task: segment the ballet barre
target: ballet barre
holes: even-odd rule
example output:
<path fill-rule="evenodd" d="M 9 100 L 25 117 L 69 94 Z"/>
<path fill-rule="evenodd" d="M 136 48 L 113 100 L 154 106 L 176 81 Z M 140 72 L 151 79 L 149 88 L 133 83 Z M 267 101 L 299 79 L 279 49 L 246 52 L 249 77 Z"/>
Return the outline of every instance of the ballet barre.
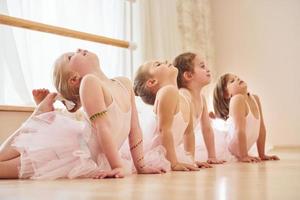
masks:
<path fill-rule="evenodd" d="M 116 39 L 111 38 L 83 32 L 70 29 L 51 25 L 46 24 L 32 21 L 6 15 L 0 14 L 0 24 L 11 26 L 33 30 L 48 33 L 79 39 L 84 40 L 100 43 L 113 46 L 125 48 L 135 48 L 135 45 L 127 41 Z"/>

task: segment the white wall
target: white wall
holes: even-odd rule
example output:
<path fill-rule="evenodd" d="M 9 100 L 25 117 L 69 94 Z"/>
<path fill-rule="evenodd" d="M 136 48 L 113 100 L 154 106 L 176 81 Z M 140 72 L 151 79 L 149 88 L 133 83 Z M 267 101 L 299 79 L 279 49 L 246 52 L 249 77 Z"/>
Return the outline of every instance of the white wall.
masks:
<path fill-rule="evenodd" d="M 213 28 L 216 58 L 215 62 L 218 75 L 228 72 L 233 72 L 242 77 L 248 84 L 251 91 L 259 95 L 262 103 L 264 116 L 268 134 L 267 138 L 269 143 L 280 146 L 285 145 L 300 145 L 300 54 L 300 0 L 295 0 L 211 0 Z"/>

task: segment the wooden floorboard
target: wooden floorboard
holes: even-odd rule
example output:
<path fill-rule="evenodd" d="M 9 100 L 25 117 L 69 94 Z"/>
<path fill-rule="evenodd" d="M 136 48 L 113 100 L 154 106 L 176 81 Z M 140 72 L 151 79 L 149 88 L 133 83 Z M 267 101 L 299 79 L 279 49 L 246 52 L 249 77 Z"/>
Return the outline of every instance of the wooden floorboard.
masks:
<path fill-rule="evenodd" d="M 230 200 L 234 199 L 241 200 L 247 199 L 252 200 L 279 199 L 281 200 L 300 199 L 300 149 L 281 149 L 272 152 L 282 157 L 280 161 L 272 161 L 255 164 L 233 163 L 217 166 L 211 169 L 207 169 L 196 172 L 174 172 L 161 175 L 132 175 L 122 179 L 115 179 L 93 180 L 89 179 L 67 180 L 45 181 L 19 180 L 0 180 L 0 200 L 15 200 L 19 199 L 26 200 L 51 200 L 55 199 L 64 200 L 68 199 L 73 200 L 80 199 L 89 200 L 104 199 L 113 200 L 136 199 L 140 200 L 147 199 L 161 199 L 165 200 L 190 199 L 211 199 Z"/>

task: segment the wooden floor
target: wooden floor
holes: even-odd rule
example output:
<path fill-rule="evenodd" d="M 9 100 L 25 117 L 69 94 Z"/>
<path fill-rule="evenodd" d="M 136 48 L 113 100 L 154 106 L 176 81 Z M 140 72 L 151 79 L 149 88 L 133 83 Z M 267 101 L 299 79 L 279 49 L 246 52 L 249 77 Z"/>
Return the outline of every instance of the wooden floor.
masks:
<path fill-rule="evenodd" d="M 118 199 L 139 199 L 137 200 L 150 199 L 176 200 L 179 199 L 201 199 L 240 200 L 249 199 L 253 200 L 266 199 L 279 199 L 281 200 L 300 199 L 300 148 L 296 149 L 282 149 L 272 152 L 280 156 L 281 160 L 276 162 L 272 161 L 255 164 L 231 163 L 220 166 L 216 166 L 212 169 L 207 169 L 196 172 L 174 172 L 162 175 L 132 175 L 122 179 L 88 180 L 90 179 L 74 180 L 40 181 L 22 180 L 0 180 L 0 200 L 15 200 L 17 199 L 27 200 L 48 200 L 59 199 L 64 200 L 68 199 L 73 200 L 79 199 L 86 200 L 107 199 L 111 200 Z"/>

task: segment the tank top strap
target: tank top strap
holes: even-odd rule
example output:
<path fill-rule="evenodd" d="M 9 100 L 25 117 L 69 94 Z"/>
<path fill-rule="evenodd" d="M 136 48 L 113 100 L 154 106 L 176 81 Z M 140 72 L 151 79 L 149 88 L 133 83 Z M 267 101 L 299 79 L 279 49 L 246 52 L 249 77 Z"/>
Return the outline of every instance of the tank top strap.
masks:
<path fill-rule="evenodd" d="M 111 80 L 116 82 L 127 92 L 129 96 L 131 96 L 131 92 L 120 80 L 116 79 L 111 79 Z"/>
<path fill-rule="evenodd" d="M 251 97 L 254 101 L 258 111 L 259 117 L 260 119 L 260 115 L 261 115 L 258 103 L 256 99 L 253 95 L 250 94 Z"/>
<path fill-rule="evenodd" d="M 258 114 L 259 120 L 261 115 L 260 112 L 259 107 L 255 97 L 253 95 L 249 94 L 249 96 L 254 102 L 258 112 Z M 249 114 L 250 112 L 253 116 L 254 118 L 253 112 L 252 114 L 251 109 L 249 104 L 246 100 L 246 104 L 249 110 Z"/>
<path fill-rule="evenodd" d="M 184 94 L 180 94 L 188 105 L 188 106 L 190 110 L 190 108 L 191 104 L 190 106 L 191 102 Z"/>

